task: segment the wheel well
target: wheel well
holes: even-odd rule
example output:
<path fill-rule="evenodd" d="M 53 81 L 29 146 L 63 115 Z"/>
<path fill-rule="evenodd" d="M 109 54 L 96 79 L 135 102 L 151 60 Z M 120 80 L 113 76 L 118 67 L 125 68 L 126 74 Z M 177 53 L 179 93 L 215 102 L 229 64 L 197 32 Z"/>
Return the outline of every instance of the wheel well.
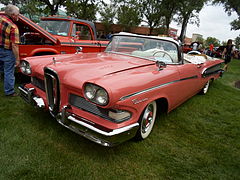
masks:
<path fill-rule="evenodd" d="M 35 53 L 34 56 L 38 56 L 49 55 L 53 55 L 57 53 L 51 52 L 37 52 L 39 53 Z"/>
<path fill-rule="evenodd" d="M 166 98 L 161 98 L 156 100 L 157 104 L 157 110 L 158 108 L 157 112 L 158 114 L 161 113 L 159 114 L 163 113 L 167 113 L 168 111 L 168 102 Z"/>

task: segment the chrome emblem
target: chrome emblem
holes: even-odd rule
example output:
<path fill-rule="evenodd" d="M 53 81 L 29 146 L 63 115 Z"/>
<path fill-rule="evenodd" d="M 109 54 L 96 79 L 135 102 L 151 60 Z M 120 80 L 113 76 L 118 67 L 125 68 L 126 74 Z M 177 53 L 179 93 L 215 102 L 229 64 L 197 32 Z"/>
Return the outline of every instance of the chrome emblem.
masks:
<path fill-rule="evenodd" d="M 139 104 L 140 103 L 148 100 L 148 98 L 143 98 L 145 99 L 137 100 L 139 99 L 134 99 L 132 100 L 133 104 Z"/>

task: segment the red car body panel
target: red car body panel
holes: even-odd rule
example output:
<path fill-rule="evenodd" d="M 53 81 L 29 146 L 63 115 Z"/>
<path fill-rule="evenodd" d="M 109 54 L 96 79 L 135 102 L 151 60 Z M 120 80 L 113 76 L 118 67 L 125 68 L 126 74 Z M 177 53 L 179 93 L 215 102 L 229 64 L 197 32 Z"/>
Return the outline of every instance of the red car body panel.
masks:
<path fill-rule="evenodd" d="M 46 75 L 50 72 L 56 73 L 53 81 L 58 80 L 51 85 L 55 93 L 59 93 L 59 106 L 58 110 L 61 115 L 67 112 L 77 119 L 74 120 L 78 123 L 82 123 L 86 126 L 100 127 L 107 132 L 113 132 L 121 128 L 129 127 L 138 123 L 141 115 L 148 104 L 153 101 L 163 100 L 167 102 L 166 107 L 167 112 L 169 112 L 200 91 L 210 79 L 216 79 L 220 76 L 219 65 L 224 61 L 215 59 L 207 60 L 203 63 L 185 63 L 183 57 L 176 63 L 171 63 L 162 69 L 159 69 L 154 61 L 150 61 L 146 59 L 124 54 L 113 53 L 107 51 L 100 53 L 85 53 L 68 55 L 61 55 L 38 57 L 34 57 L 25 59 L 30 65 L 32 70 L 31 77 L 37 78 L 39 83 L 41 80 L 43 85 L 44 79 L 47 86 L 45 90 L 39 88 L 37 83 L 32 82 L 24 87 L 27 89 L 33 89 L 34 96 L 42 98 L 46 109 L 49 109 L 47 92 L 51 89 L 47 84 L 48 83 Z M 98 105 L 87 99 L 83 88 L 90 83 L 102 87 L 108 94 L 109 102 L 105 105 Z M 95 114 L 98 109 L 103 112 L 115 109 L 131 113 L 131 117 L 127 120 L 119 123 L 113 122 Z M 56 86 L 60 88 L 56 92 Z M 87 137 L 92 140 L 91 137 Z M 97 108 L 94 110 L 90 109 Z"/>

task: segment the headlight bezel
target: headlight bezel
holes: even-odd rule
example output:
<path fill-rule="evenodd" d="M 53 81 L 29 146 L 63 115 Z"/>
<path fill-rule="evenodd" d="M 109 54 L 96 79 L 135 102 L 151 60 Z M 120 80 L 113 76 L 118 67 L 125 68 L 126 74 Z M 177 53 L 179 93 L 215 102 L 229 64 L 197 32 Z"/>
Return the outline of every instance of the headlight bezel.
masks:
<path fill-rule="evenodd" d="M 20 62 L 20 66 L 19 66 L 22 73 L 28 75 L 30 75 L 32 72 L 30 63 L 27 61 L 23 60 Z"/>
<path fill-rule="evenodd" d="M 84 92 L 83 93 L 85 98 L 89 100 L 89 101 L 101 106 L 105 106 L 108 105 L 109 101 L 109 95 L 107 91 L 102 87 L 92 83 L 86 83 L 83 88 Z"/>

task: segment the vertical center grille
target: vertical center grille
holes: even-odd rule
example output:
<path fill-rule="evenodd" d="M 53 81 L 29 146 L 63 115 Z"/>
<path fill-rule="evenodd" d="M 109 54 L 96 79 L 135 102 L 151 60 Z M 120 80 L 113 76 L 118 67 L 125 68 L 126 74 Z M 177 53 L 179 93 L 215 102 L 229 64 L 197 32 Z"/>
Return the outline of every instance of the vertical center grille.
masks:
<path fill-rule="evenodd" d="M 45 86 L 48 103 L 49 109 L 52 115 L 56 116 L 57 115 L 59 111 L 60 101 L 60 86 L 59 79 L 57 75 L 57 73 L 52 70 L 48 68 L 45 68 L 44 71 L 45 82 Z"/>

